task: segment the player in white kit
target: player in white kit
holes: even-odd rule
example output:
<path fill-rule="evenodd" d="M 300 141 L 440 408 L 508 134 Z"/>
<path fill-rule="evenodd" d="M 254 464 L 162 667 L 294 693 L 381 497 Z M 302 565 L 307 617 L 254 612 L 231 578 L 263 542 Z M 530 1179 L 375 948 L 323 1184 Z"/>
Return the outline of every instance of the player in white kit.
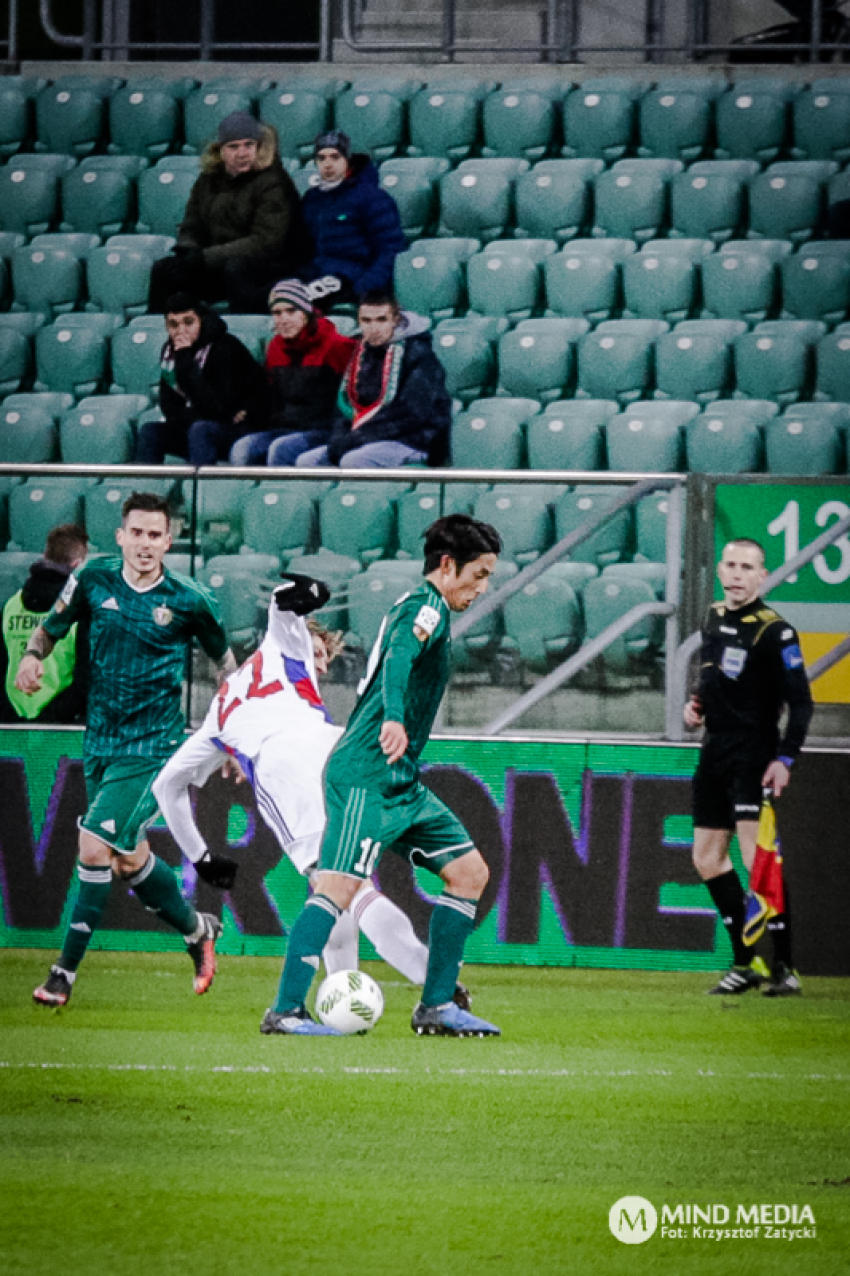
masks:
<path fill-rule="evenodd" d="M 177 750 L 154 781 L 153 791 L 172 836 L 204 881 L 227 890 L 233 883 L 237 862 L 211 852 L 195 823 L 189 791 L 192 784 L 200 787 L 230 758 L 251 784 L 260 814 L 297 870 L 308 876 L 317 860 L 325 819 L 322 788 L 323 765 L 343 730 L 333 724 L 319 694 L 318 679 L 341 648 L 340 638 L 317 625 L 312 633 L 304 616 L 327 601 L 328 589 L 320 582 L 292 574 L 273 593 L 269 608 L 267 632 L 258 650 L 221 684 L 201 727 Z M 413 983 L 424 983 L 428 950 L 417 937 L 407 916 L 367 879 L 337 923 L 322 956 L 328 973 L 357 967 L 359 926 L 381 957 Z M 466 991 L 459 984 L 456 996 L 468 1004 Z"/>

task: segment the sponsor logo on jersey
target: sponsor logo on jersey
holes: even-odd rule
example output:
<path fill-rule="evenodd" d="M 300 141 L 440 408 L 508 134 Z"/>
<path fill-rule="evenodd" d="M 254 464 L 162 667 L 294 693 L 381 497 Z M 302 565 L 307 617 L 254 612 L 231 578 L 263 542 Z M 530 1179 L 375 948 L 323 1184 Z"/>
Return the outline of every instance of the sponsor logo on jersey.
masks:
<path fill-rule="evenodd" d="M 110 597 L 101 603 L 101 609 L 120 611 L 119 605 L 114 597 Z"/>
<path fill-rule="evenodd" d="M 425 603 L 420 609 L 415 618 L 413 628 L 417 638 L 422 642 L 434 633 L 440 621 L 440 611 Z"/>
<path fill-rule="evenodd" d="M 169 625 L 173 618 L 173 612 L 168 606 L 158 606 L 153 609 L 153 618 L 156 624 L 163 627 Z"/>
<path fill-rule="evenodd" d="M 795 643 L 783 648 L 782 653 L 783 662 L 788 669 L 794 669 L 803 665 L 804 661 L 802 653 L 799 645 Z"/>
<path fill-rule="evenodd" d="M 725 647 L 722 652 L 720 668 L 723 673 L 731 679 L 737 679 L 743 670 L 746 661 L 747 653 L 742 647 Z"/>
<path fill-rule="evenodd" d="M 114 819 L 111 818 L 101 822 L 99 826 L 108 832 L 112 833 L 116 833 L 116 824 Z"/>
<path fill-rule="evenodd" d="M 733 627 L 721 625 L 719 628 L 719 632 L 735 636 L 737 635 L 737 630 Z"/>

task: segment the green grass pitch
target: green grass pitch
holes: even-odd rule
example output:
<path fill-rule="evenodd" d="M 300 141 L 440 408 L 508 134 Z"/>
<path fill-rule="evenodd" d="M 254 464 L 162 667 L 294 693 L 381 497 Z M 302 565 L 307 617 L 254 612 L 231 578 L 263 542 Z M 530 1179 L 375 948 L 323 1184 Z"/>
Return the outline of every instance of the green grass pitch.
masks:
<path fill-rule="evenodd" d="M 44 975 L 50 953 L 3 949 L 0 958 L 0 1270 L 6 1276 L 332 1276 L 509 1276 L 709 1273 L 713 1276 L 845 1276 L 850 1268 L 850 981 L 808 979 L 800 1000 L 707 998 L 705 974 L 467 966 L 475 1008 L 503 1028 L 499 1040 L 418 1039 L 408 1027 L 416 992 L 380 963 L 368 966 L 386 991 L 385 1018 L 369 1036 L 334 1039 L 261 1038 L 258 1023 L 277 985 L 278 960 L 225 956 L 210 994 L 195 999 L 183 954 L 90 953 L 70 1005 L 58 1013 L 31 1005 L 31 989 Z M 785 1205 L 810 1206 L 817 1233 L 808 1239 L 661 1237 L 663 1204 Z M 627 1194 L 648 1198 L 659 1212 L 659 1229 L 644 1245 L 623 1244 L 608 1231 L 608 1209 Z"/>

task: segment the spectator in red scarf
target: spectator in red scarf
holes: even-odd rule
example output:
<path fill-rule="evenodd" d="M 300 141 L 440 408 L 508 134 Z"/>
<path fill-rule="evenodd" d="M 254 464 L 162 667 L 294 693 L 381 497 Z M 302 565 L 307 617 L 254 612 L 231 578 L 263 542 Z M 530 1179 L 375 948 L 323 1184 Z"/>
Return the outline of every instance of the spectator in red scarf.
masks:
<path fill-rule="evenodd" d="M 315 311 L 305 286 L 299 280 L 287 279 L 275 285 L 268 298 L 275 330 L 267 349 L 265 362 L 270 394 L 269 429 L 240 437 L 230 452 L 230 463 L 237 465 L 293 465 L 300 453 L 327 443 L 335 414 L 336 400 L 342 374 L 357 344 L 353 339 L 341 336 L 331 321 Z"/>

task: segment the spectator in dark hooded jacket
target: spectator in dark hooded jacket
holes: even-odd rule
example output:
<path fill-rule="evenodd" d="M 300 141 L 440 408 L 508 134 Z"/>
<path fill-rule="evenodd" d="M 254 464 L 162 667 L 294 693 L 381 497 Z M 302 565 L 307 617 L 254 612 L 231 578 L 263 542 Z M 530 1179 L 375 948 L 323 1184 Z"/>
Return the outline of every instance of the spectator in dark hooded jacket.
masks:
<path fill-rule="evenodd" d="M 315 304 L 326 310 L 339 302 L 357 299 L 370 290 L 392 290 L 395 257 L 407 247 L 395 201 L 379 186 L 377 170 L 366 154 L 351 154 L 351 141 L 343 131 L 334 130 L 317 136 L 314 153 L 320 181 L 305 192 L 302 203 L 303 216 L 315 247 L 312 263 L 298 272 L 307 283 Z"/>
<path fill-rule="evenodd" d="M 328 444 L 300 454 L 297 466 L 336 465 L 347 467 L 397 466 L 411 463 L 442 464 L 447 460 L 451 421 L 451 401 L 446 389 L 444 371 L 433 350 L 427 320 L 413 313 L 400 311 L 392 294 L 377 290 L 362 297 L 357 313 L 362 336 L 344 375 L 339 398 L 339 412 Z"/>
<path fill-rule="evenodd" d="M 276 132 L 243 110 L 228 115 L 219 125 L 217 139 L 208 146 L 201 158 L 201 172 L 191 191 L 172 255 L 153 263 L 148 310 L 160 312 L 168 296 L 178 291 L 188 291 L 207 301 L 227 299 L 233 312 L 262 313 L 268 291 L 274 280 L 292 272 L 308 258 L 312 247 L 304 228 L 298 192 L 279 160 Z"/>
<path fill-rule="evenodd" d="M 44 619 L 65 586 L 71 573 L 84 562 L 88 551 L 88 536 L 78 524 L 60 524 L 48 533 L 43 557 L 32 564 L 24 586 L 5 602 L 2 615 L 3 640 L 1 657 L 5 663 L 2 682 L 5 694 L 0 698 L 0 718 L 7 723 L 37 719 L 40 723 L 67 724 L 83 721 L 88 680 L 88 634 L 79 634 L 79 625 L 74 625 L 68 635 L 57 643 L 50 655 L 43 660 L 44 674 L 39 691 L 27 695 L 15 689 L 14 680 L 18 665 L 35 630 Z"/>
<path fill-rule="evenodd" d="M 165 420 L 144 423 L 139 430 L 135 461 L 146 464 L 160 464 L 167 453 L 187 458 L 192 465 L 212 465 L 225 458 L 238 438 L 265 422 L 266 384 L 263 370 L 240 340 L 228 331 L 224 320 L 188 294 L 177 293 L 167 300 L 165 320 L 168 337 L 162 349 L 159 405 Z"/>
<path fill-rule="evenodd" d="M 332 322 L 314 309 L 305 285 L 297 279 L 281 280 L 271 291 L 269 301 L 275 332 L 267 348 L 265 364 L 269 385 L 269 429 L 241 437 L 231 450 L 230 461 L 238 465 L 292 465 L 299 454 L 328 440 L 336 412 L 336 401 L 342 374 L 357 344 L 355 340 L 339 334 Z"/>

